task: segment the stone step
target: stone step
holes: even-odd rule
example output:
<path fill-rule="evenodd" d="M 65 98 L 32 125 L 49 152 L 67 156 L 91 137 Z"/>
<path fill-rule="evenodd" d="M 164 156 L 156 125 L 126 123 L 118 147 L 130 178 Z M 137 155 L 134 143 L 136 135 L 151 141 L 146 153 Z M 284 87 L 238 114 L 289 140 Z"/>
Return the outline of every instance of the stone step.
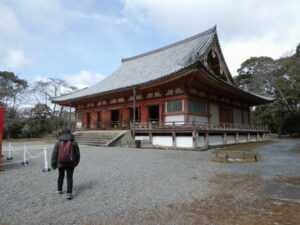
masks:
<path fill-rule="evenodd" d="M 94 137 L 88 136 L 84 136 L 80 137 L 76 137 L 76 139 L 83 139 L 87 138 L 98 139 L 96 138 L 105 139 L 111 139 L 115 137 L 116 136 L 108 137 L 104 137 L 98 136 Z"/>
<path fill-rule="evenodd" d="M 76 137 L 78 136 L 74 137 L 77 139 L 88 138 L 97 138 L 110 139 L 116 137 L 114 136 L 80 136 Z"/>
<path fill-rule="evenodd" d="M 86 135 L 93 136 L 114 136 L 117 134 L 96 134 L 90 133 L 92 134 L 86 133 L 88 134 L 77 134 L 76 136 Z"/>
<path fill-rule="evenodd" d="M 95 141 L 100 142 L 98 141 L 107 142 L 113 139 L 92 139 L 88 138 L 90 139 L 80 139 L 76 141 L 78 142 L 82 142 L 87 141 L 88 142 Z"/>
<path fill-rule="evenodd" d="M 80 144 L 84 145 L 99 146 L 104 146 L 117 136 L 119 135 L 119 132 L 110 133 L 100 132 L 82 132 L 78 133 L 75 133 L 75 140 Z"/>
<path fill-rule="evenodd" d="M 76 140 L 91 139 L 98 139 L 109 140 L 115 137 L 91 137 L 87 136 L 85 137 L 76 137 Z"/>
<path fill-rule="evenodd" d="M 104 139 L 111 139 L 115 137 L 115 136 L 108 137 L 94 136 L 95 137 L 89 136 L 82 136 L 80 137 L 74 137 L 77 139 L 84 139 L 88 138 L 97 139 L 97 138 Z"/>
<path fill-rule="evenodd" d="M 75 134 L 75 136 L 87 135 L 92 136 L 114 136 L 118 134 L 119 133 L 113 133 L 109 134 L 108 132 L 108 134 L 94 133 L 88 133 L 82 134 L 84 133 L 77 133 L 79 134 Z"/>
<path fill-rule="evenodd" d="M 104 141 L 106 142 L 102 141 L 83 141 L 78 143 L 81 143 L 79 144 L 88 143 L 94 143 L 105 144 L 108 142 Z"/>
<path fill-rule="evenodd" d="M 106 147 L 106 145 L 105 144 L 91 143 L 80 143 L 80 145 L 84 145 L 93 146 L 102 147 Z"/>

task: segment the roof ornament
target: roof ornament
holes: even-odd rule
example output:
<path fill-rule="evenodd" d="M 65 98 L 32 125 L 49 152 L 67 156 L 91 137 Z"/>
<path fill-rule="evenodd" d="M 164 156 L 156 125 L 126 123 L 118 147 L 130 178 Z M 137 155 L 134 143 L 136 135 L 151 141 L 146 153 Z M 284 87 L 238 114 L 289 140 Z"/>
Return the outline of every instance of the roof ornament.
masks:
<path fill-rule="evenodd" d="M 206 59 L 205 58 L 203 62 L 205 67 L 208 68 L 208 64 Z"/>
<path fill-rule="evenodd" d="M 216 56 L 216 54 L 214 50 L 212 50 L 212 55 L 214 59 Z"/>

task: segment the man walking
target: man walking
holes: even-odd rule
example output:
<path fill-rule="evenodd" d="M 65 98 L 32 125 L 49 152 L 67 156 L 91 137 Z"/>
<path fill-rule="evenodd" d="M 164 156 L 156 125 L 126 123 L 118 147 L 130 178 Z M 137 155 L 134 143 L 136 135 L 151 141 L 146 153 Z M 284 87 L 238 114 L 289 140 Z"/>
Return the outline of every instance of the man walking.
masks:
<path fill-rule="evenodd" d="M 78 144 L 75 140 L 73 133 L 72 135 L 70 129 L 64 129 L 60 135 L 59 138 L 54 147 L 51 159 L 51 166 L 54 171 L 57 167 L 59 173 L 57 183 L 57 193 L 62 195 L 63 191 L 62 190 L 65 173 L 66 171 L 67 179 L 67 199 L 73 199 L 72 191 L 73 187 L 73 175 L 74 169 L 78 164 L 80 160 L 80 153 Z"/>

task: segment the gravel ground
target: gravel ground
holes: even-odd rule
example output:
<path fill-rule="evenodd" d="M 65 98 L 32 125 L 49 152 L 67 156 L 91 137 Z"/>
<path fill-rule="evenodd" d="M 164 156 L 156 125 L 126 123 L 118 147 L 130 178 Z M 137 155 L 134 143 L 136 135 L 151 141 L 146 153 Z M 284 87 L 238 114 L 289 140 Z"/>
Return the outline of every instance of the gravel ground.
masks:
<path fill-rule="evenodd" d="M 65 196 L 60 196 L 55 193 L 56 187 L 57 171 L 42 173 L 43 164 L 43 157 L 30 160 L 28 166 L 21 166 L 20 163 L 5 167 L 5 172 L 0 174 L 1 185 L 0 194 L 0 223 L 19 224 L 100 224 L 112 215 L 118 214 L 120 221 L 130 211 L 140 209 L 148 209 L 161 205 L 182 203 L 205 197 L 210 189 L 207 179 L 213 175 L 222 172 L 223 165 L 209 162 L 210 152 L 172 151 L 126 148 L 106 148 L 81 146 L 81 161 L 74 173 L 74 199 L 70 201 L 66 200 Z M 31 154 L 37 154 L 43 149 L 44 143 L 26 143 L 29 149 L 33 147 L 41 146 L 40 150 L 30 150 Z M 21 149 L 14 154 L 14 161 L 22 158 L 22 144 L 16 142 L 15 149 Z M 49 160 L 52 149 L 48 154 Z M 8 152 L 4 152 L 5 159 Z"/>
<path fill-rule="evenodd" d="M 173 205 L 190 202 L 196 199 L 204 199 L 212 189 L 207 180 L 216 174 L 233 173 L 256 174 L 268 177 L 280 175 L 291 176 L 299 176 L 300 166 L 300 154 L 289 151 L 295 146 L 300 144 L 300 140 L 286 140 L 256 149 L 262 156 L 263 162 L 244 164 L 223 164 L 210 162 L 209 159 L 214 156 L 209 152 L 177 151 L 155 150 L 127 148 L 106 148 L 81 146 L 81 161 L 74 174 L 74 200 L 67 201 L 65 195 L 60 196 L 55 193 L 56 187 L 57 171 L 43 173 L 42 169 L 44 165 L 43 156 L 30 160 L 28 166 L 21 166 L 20 163 L 5 167 L 5 172 L 0 174 L 0 224 L 145 224 L 142 218 L 162 216 L 168 214 L 168 205 Z M 26 144 L 30 150 L 31 154 L 36 154 L 42 151 L 45 145 L 49 146 L 48 159 L 50 159 L 53 144 L 45 143 L 31 142 Z M 14 143 L 15 148 L 14 161 L 22 158 L 22 147 L 24 143 Z M 154 208 L 160 208 L 154 216 L 153 212 Z M 167 224 L 181 224 L 174 221 Z M 135 215 L 140 217 L 132 220 Z M 8 152 L 4 152 L 5 159 Z M 131 221 L 130 223 L 122 221 Z"/>
<path fill-rule="evenodd" d="M 258 163 L 238 164 L 224 164 L 223 170 L 227 173 L 256 174 L 266 178 L 277 176 L 281 176 L 300 177 L 300 154 L 291 151 L 295 146 L 299 146 L 300 150 L 300 139 L 285 139 L 287 140 L 275 141 L 273 144 L 262 147 L 255 149 L 261 156 L 263 161 Z"/>

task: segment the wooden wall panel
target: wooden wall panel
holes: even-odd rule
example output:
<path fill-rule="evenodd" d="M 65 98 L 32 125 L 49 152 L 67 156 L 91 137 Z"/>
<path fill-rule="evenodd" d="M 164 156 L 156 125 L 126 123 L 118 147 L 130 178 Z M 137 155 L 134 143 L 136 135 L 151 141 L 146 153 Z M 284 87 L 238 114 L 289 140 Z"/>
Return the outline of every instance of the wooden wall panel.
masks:
<path fill-rule="evenodd" d="M 233 109 L 227 108 L 220 106 L 220 111 L 219 109 L 220 115 L 220 123 L 233 123 L 233 119 L 232 110 Z"/>

